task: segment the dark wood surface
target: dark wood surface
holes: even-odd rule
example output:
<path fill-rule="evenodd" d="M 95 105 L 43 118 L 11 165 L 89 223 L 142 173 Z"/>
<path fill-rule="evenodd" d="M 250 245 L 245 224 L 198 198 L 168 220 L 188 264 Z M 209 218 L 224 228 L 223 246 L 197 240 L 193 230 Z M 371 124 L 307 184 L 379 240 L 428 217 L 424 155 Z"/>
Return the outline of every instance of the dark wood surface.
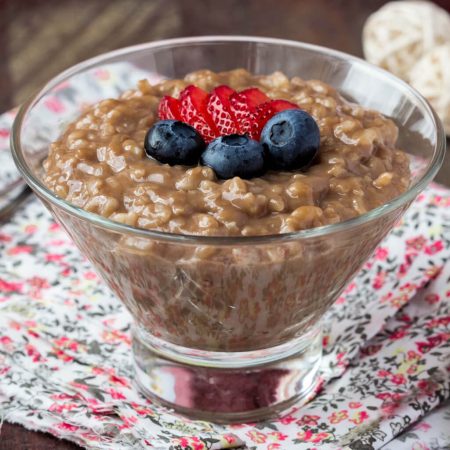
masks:
<path fill-rule="evenodd" d="M 97 54 L 120 47 L 157 39 L 185 36 L 216 34 L 234 34 L 268 36 L 299 40 L 335 48 L 361 57 L 361 30 L 366 17 L 386 2 L 381 0 L 108 0 L 0 0 L 0 111 L 6 110 L 20 103 L 44 82 L 69 66 Z M 61 449 L 66 450 L 80 448 L 73 444 L 61 441 L 46 434 L 27 431 L 20 426 L 4 423 L 0 431 L 0 449 L 35 450 Z M 444 167 L 436 179 L 450 186 L 450 158 L 448 153 Z M 440 0 L 441 5 L 448 7 L 449 0 Z"/>

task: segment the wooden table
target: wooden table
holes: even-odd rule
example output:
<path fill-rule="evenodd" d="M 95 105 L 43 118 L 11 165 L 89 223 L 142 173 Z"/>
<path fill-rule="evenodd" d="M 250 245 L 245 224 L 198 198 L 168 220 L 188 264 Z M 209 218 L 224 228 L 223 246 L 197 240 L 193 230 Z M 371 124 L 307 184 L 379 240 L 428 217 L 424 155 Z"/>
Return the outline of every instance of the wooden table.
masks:
<path fill-rule="evenodd" d="M 67 67 L 94 55 L 116 48 L 152 40 L 183 36 L 222 34 L 234 34 L 268 36 L 304 41 L 335 48 L 361 57 L 361 30 L 367 16 L 384 4 L 383 0 L 136 0 L 0 0 L 0 111 L 6 110 L 20 103 L 44 82 Z M 58 440 L 49 435 L 27 431 L 23 427 L 4 423 L 0 435 L 0 449 L 37 450 L 59 449 L 63 450 L 76 449 L 76 445 Z M 448 153 L 445 166 L 436 179 L 450 186 L 450 158 Z M 441 0 L 441 5 L 448 6 L 448 0 Z"/>

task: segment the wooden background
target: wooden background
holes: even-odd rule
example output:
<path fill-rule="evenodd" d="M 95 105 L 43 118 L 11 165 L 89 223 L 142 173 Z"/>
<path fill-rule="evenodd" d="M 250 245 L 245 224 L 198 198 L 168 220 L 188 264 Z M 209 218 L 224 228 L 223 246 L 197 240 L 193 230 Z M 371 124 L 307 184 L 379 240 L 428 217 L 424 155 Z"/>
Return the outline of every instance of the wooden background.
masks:
<path fill-rule="evenodd" d="M 361 32 L 366 17 L 386 2 L 381 0 L 0 0 L 0 112 L 21 103 L 43 83 L 64 69 L 87 58 L 112 49 L 147 41 L 174 37 L 217 34 L 235 34 L 277 37 L 304 41 L 338 49 L 362 57 Z M 35 450 L 61 449 L 66 450 L 80 448 L 75 445 L 58 440 L 49 435 L 27 431 L 20 426 L 4 423 L 0 431 L 0 449 Z M 436 179 L 450 186 L 450 158 L 448 152 L 444 166 Z M 450 9 L 450 0 L 439 0 L 440 5 Z"/>

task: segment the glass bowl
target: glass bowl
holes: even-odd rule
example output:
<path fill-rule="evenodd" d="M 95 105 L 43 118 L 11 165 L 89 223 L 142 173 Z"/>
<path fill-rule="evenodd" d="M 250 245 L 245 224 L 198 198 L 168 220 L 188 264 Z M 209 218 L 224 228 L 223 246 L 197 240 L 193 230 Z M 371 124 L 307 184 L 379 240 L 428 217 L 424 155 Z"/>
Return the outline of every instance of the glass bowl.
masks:
<path fill-rule="evenodd" d="M 54 217 L 65 229 L 81 251 L 92 263 L 105 282 L 129 310 L 134 320 L 132 344 L 136 383 L 145 394 L 167 406 L 192 417 L 224 422 L 261 419 L 274 415 L 295 403 L 304 402 L 316 387 L 322 350 L 320 324 L 322 316 L 421 190 L 431 181 L 441 165 L 444 153 L 444 133 L 438 118 L 425 100 L 409 86 L 392 75 L 361 60 L 333 50 L 297 42 L 265 38 L 212 36 L 152 42 L 107 53 L 74 66 L 53 79 L 20 108 L 13 129 L 12 148 L 15 161 L 24 178 Z M 228 70 L 242 66 L 255 74 L 267 74 L 280 70 L 288 76 L 322 80 L 336 88 L 343 96 L 392 118 L 399 127 L 399 147 L 409 153 L 414 164 L 413 177 L 409 190 L 394 200 L 357 218 L 337 224 L 281 235 L 250 237 L 216 237 L 180 235 L 134 228 L 82 210 L 56 196 L 42 183 L 42 164 L 51 143 L 80 112 L 82 107 L 134 87 L 137 80 L 146 77 L 153 83 L 166 79 L 181 78 L 188 72 L 206 68 L 216 71 Z M 106 71 L 112 74 L 125 68 L 125 75 L 115 90 L 95 88 L 94 79 Z M 68 84 L 82 86 L 71 96 L 62 88 Z M 49 105 L 62 105 L 57 115 L 49 113 Z"/>

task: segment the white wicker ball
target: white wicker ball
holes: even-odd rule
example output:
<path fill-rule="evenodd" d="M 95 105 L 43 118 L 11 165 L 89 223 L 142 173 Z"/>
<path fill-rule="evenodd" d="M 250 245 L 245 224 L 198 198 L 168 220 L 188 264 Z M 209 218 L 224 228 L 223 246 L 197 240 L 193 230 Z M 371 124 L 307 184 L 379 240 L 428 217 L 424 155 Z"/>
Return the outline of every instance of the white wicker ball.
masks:
<path fill-rule="evenodd" d="M 450 136 L 450 42 L 443 45 L 439 46 L 427 53 L 414 65 L 409 74 L 410 84 L 420 92 L 423 96 L 427 98 L 443 122 L 446 134 Z"/>
<path fill-rule="evenodd" d="M 401 78 L 408 80 L 408 75 L 411 68 L 425 53 L 450 40 L 450 15 L 443 9 L 428 1 L 394 1 L 386 4 L 368 18 L 363 28 L 363 47 L 365 56 L 367 60 L 388 70 Z"/>

